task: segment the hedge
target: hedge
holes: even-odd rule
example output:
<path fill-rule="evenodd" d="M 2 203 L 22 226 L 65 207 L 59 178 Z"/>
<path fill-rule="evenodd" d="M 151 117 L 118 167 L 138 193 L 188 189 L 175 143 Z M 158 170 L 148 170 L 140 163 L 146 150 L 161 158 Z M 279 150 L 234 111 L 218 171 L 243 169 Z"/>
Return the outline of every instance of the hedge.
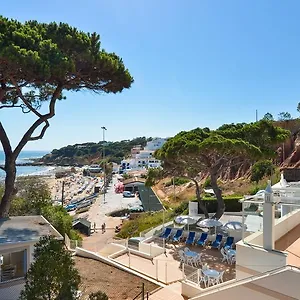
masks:
<path fill-rule="evenodd" d="M 239 202 L 242 197 L 233 197 L 231 198 L 227 197 L 229 198 L 224 198 L 225 208 L 225 212 L 241 212 L 242 210 L 242 204 L 243 203 Z M 209 213 L 215 213 L 217 210 L 218 204 L 216 199 L 214 198 L 207 198 L 203 200 L 206 207 Z M 200 214 L 203 213 L 199 206 L 198 205 L 198 210 Z"/>

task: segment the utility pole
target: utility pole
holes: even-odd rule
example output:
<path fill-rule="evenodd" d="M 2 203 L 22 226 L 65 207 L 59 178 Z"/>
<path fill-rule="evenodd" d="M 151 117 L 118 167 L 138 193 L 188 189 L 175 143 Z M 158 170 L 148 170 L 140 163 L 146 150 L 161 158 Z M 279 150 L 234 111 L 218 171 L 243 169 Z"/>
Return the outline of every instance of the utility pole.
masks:
<path fill-rule="evenodd" d="M 175 178 L 173 175 L 173 189 L 174 197 L 174 201 L 176 201 L 176 193 L 175 182 Z"/>
<path fill-rule="evenodd" d="M 106 186 L 106 173 L 105 152 L 105 131 L 107 130 L 105 126 L 102 126 L 101 128 L 103 131 L 103 171 L 104 175 L 103 180 L 103 188 L 104 186 L 103 195 L 104 203 L 107 203 L 105 202 Z"/>
<path fill-rule="evenodd" d="M 64 193 L 65 181 L 62 181 L 62 197 L 61 195 L 62 208 L 64 205 Z"/>

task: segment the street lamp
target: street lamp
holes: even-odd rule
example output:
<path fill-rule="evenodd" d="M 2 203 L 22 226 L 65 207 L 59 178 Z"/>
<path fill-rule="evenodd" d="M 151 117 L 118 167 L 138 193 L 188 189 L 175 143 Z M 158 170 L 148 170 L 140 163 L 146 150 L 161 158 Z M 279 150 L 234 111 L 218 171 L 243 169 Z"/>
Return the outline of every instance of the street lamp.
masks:
<path fill-rule="evenodd" d="M 104 199 L 104 203 L 106 203 L 105 201 L 106 185 L 106 174 L 105 157 L 105 131 L 107 130 L 105 126 L 102 126 L 101 128 L 103 131 L 103 169 L 104 175 L 103 179 L 104 177 L 103 186 L 104 187 L 103 194 L 104 198 L 102 199 Z"/>

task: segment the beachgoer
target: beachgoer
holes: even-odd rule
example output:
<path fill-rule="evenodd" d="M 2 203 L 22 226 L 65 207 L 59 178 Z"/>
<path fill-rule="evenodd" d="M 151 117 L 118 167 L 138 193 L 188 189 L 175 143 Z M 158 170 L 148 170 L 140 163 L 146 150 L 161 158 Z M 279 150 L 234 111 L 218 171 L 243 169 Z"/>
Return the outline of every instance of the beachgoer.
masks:
<path fill-rule="evenodd" d="M 104 232 L 106 232 L 106 224 L 104 222 L 103 226 L 104 224 Z"/>
<path fill-rule="evenodd" d="M 104 223 L 101 225 L 102 233 L 102 235 L 105 231 L 105 228 Z"/>

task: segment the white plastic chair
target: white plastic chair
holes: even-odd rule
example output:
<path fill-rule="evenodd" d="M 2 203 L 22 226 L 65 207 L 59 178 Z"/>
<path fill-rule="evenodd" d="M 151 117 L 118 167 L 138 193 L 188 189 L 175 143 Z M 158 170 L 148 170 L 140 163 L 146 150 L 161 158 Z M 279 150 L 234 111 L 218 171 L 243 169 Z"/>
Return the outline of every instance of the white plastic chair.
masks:
<path fill-rule="evenodd" d="M 220 251 L 222 255 L 222 262 L 227 261 L 228 264 L 229 262 L 229 258 L 227 254 L 225 252 L 224 248 L 221 248 L 221 251 Z"/>
<path fill-rule="evenodd" d="M 202 271 L 201 269 L 201 276 L 199 282 L 199 284 L 200 286 L 203 281 L 205 287 L 207 287 L 208 279 L 208 278 Z"/>
<path fill-rule="evenodd" d="M 193 258 L 193 263 L 195 266 L 199 266 L 202 262 L 201 258 L 203 254 L 204 253 L 199 253 L 198 255 Z"/>
<path fill-rule="evenodd" d="M 230 259 L 230 263 L 233 264 L 236 262 L 236 257 L 234 254 Z"/>
<path fill-rule="evenodd" d="M 185 256 L 186 258 L 186 263 L 192 266 L 194 266 L 194 257 L 189 256 Z"/>
<path fill-rule="evenodd" d="M 216 283 L 218 284 L 223 282 L 224 271 L 220 272 L 219 276 L 216 278 Z"/>
<path fill-rule="evenodd" d="M 207 281 L 208 283 L 208 287 L 211 286 L 215 285 L 217 282 L 217 278 L 212 277 L 208 277 Z"/>
<path fill-rule="evenodd" d="M 184 254 L 184 251 L 183 250 L 179 250 L 178 252 L 180 260 L 182 263 L 186 263 L 186 258 Z"/>

